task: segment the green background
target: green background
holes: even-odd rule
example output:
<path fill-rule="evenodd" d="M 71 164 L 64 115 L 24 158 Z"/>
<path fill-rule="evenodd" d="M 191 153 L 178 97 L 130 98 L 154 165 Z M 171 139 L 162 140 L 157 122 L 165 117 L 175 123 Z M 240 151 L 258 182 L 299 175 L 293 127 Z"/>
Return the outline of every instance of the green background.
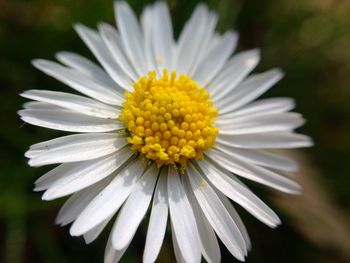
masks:
<path fill-rule="evenodd" d="M 239 50 L 260 47 L 263 60 L 255 72 L 266 70 L 273 67 L 280 67 L 286 72 L 286 77 L 270 91 L 266 96 L 290 96 L 297 100 L 297 111 L 303 113 L 308 122 L 299 131 L 312 136 L 316 145 L 310 149 L 292 152 L 302 164 L 302 170 L 298 177 L 304 188 L 304 195 L 300 197 L 285 196 L 248 182 L 281 216 L 284 224 L 275 230 L 268 228 L 238 208 L 251 236 L 253 247 L 246 262 L 350 262 L 349 225 L 350 219 L 350 179 L 349 175 L 350 141 L 350 1 L 314 0 L 276 0 L 260 1 L 227 0 L 223 1 L 203 1 L 220 14 L 218 29 L 221 33 L 232 28 L 240 32 Z M 70 90 L 63 85 L 34 69 L 29 62 L 34 58 L 53 59 L 56 51 L 69 50 L 93 57 L 72 29 L 72 23 L 79 22 L 94 27 L 100 20 L 114 24 L 112 1 L 91 1 L 0 0 L 0 89 L 1 95 L 0 110 L 0 175 L 0 262 L 12 263 L 25 262 L 102 262 L 108 229 L 93 244 L 85 245 L 83 239 L 70 237 L 67 227 L 63 228 L 54 225 L 54 218 L 64 199 L 48 202 L 41 201 L 40 194 L 32 192 L 33 182 L 50 168 L 29 168 L 23 155 L 31 144 L 58 136 L 64 133 L 26 125 L 19 119 L 16 113 L 25 100 L 17 95 L 27 89 Z M 169 0 L 176 36 L 198 2 L 194 0 L 183 1 Z M 147 220 L 142 225 L 122 261 L 127 262 L 141 262 L 147 224 Z M 169 232 L 159 258 L 158 262 L 175 262 Z M 128 1 L 138 15 L 149 1 Z M 222 262 L 231 262 L 235 261 L 222 246 Z"/>

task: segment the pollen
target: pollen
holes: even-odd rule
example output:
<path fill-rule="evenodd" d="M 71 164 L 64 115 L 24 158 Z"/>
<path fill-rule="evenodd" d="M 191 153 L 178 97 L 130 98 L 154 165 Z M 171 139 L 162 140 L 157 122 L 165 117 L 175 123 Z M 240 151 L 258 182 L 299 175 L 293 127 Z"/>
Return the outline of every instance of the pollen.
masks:
<path fill-rule="evenodd" d="M 147 76 L 143 76 L 133 85 L 134 91 L 125 93 L 125 101 L 119 119 L 124 123 L 129 135 L 128 141 L 132 146 L 133 150 L 136 150 L 147 158 L 156 162 L 159 167 L 165 164 L 178 164 L 185 167 L 188 160 L 203 158 L 203 152 L 214 145 L 218 130 L 213 123 L 219 111 L 214 106 L 207 91 L 186 75 L 177 76 L 176 72 L 169 73 L 165 69 L 159 79 L 154 71 L 149 72 Z"/>

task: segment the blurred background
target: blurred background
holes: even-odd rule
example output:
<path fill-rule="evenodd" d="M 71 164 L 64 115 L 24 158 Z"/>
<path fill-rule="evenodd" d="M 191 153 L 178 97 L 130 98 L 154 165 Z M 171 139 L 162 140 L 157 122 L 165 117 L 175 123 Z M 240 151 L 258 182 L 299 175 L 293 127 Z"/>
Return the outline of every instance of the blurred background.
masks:
<path fill-rule="evenodd" d="M 227 0 L 219 1 L 209 0 L 205 2 L 220 15 L 218 30 L 222 32 L 232 28 L 240 32 L 239 50 L 259 47 L 262 52 L 262 61 L 256 72 L 279 66 L 286 72 L 286 76 L 265 96 L 290 96 L 297 100 L 297 111 L 303 113 L 308 123 L 298 131 L 311 136 L 315 142 L 315 148 L 287 153 L 300 161 L 302 168 L 296 179 L 302 184 L 304 194 L 300 196 L 290 196 L 248 183 L 261 197 L 277 211 L 284 224 L 273 231 L 237 207 L 252 239 L 253 247 L 246 262 L 350 262 L 350 161 L 350 1 L 332 0 L 275 0 L 259 1 Z M 48 202 L 41 201 L 41 194 L 32 192 L 33 182 L 51 167 L 29 168 L 23 155 L 31 144 L 65 134 L 27 125 L 18 118 L 16 112 L 24 101 L 18 94 L 28 88 L 62 90 L 67 88 L 33 68 L 30 64 L 32 58 L 53 59 L 56 51 L 69 50 L 93 57 L 72 29 L 72 23 L 79 21 L 93 28 L 99 20 L 114 23 L 112 0 L 80 0 L 0 0 L 0 86 L 1 98 L 0 124 L 0 166 L 1 170 L 0 191 L 0 262 L 12 263 L 33 262 L 102 262 L 108 229 L 93 244 L 85 245 L 83 239 L 70 237 L 67 228 L 56 227 L 53 221 L 64 199 Z M 169 0 L 176 37 L 197 3 L 197 0 Z M 142 225 L 121 262 L 141 262 L 147 224 L 147 219 Z M 170 235 L 168 234 L 157 262 L 174 262 Z M 129 2 L 138 15 L 149 1 L 134 0 Z M 222 262 L 234 262 L 228 251 L 222 246 Z"/>

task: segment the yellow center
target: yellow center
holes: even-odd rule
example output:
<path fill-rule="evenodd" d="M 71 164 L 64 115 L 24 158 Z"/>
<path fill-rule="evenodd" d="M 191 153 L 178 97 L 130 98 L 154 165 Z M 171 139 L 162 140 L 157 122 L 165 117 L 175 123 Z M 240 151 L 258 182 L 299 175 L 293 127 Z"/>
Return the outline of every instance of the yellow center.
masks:
<path fill-rule="evenodd" d="M 184 167 L 189 159 L 200 159 L 203 155 L 203 151 L 213 146 L 216 137 L 218 133 L 218 129 L 214 126 L 213 122 L 218 112 L 209 98 L 209 94 L 194 81 L 190 79 L 187 75 L 182 75 L 176 78 L 176 72 L 172 72 L 170 77 L 166 69 L 161 77 L 157 78 L 155 72 L 149 72 L 148 76 L 144 76 L 134 83 L 134 91 L 125 93 L 126 102 L 124 102 L 122 111 L 119 117 L 125 124 L 130 135 L 128 141 L 133 145 L 133 149 L 141 153 L 147 158 L 155 161 L 160 166 L 164 164 L 174 164 L 179 163 Z"/>

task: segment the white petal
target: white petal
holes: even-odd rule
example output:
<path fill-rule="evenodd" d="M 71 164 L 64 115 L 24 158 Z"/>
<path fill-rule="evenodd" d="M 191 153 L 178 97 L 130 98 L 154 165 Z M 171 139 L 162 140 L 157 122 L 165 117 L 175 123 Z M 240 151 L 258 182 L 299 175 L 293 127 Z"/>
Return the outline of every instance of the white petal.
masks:
<path fill-rule="evenodd" d="M 64 52 L 58 52 L 56 55 L 57 60 L 62 63 L 69 67 L 70 67 L 81 73 L 85 75 L 89 78 L 100 82 L 111 89 L 115 89 L 115 83 L 111 77 L 99 66 L 95 64 L 95 63 L 84 57 L 78 54 L 70 52 L 62 51 Z"/>
<path fill-rule="evenodd" d="M 149 219 L 149 223 L 147 231 L 145 247 L 143 255 L 143 263 L 152 263 L 156 261 L 158 255 L 161 248 L 166 230 L 167 220 L 168 216 L 167 177 L 167 169 L 163 168 L 159 177 L 155 191 L 153 201 L 151 214 Z"/>
<path fill-rule="evenodd" d="M 114 228 L 115 224 L 109 236 L 107 244 L 105 250 L 104 259 L 104 263 L 118 263 L 124 254 L 128 247 L 128 246 L 120 250 L 115 250 L 112 245 L 112 235 Z"/>
<path fill-rule="evenodd" d="M 111 181 L 111 178 L 107 178 L 95 184 L 82 190 L 75 193 L 66 201 L 59 211 L 55 221 L 56 224 L 60 224 L 62 226 L 66 225 L 74 221 L 97 194 Z"/>
<path fill-rule="evenodd" d="M 245 148 L 263 148 L 267 149 L 274 148 L 292 148 L 309 147 L 313 145 L 313 143 L 310 137 L 300 134 L 293 133 L 287 132 L 270 132 L 268 133 L 249 134 L 231 135 L 223 135 L 219 134 L 216 140 L 221 143 L 227 145 L 234 147 Z"/>
<path fill-rule="evenodd" d="M 214 161 L 216 165 L 220 166 L 231 172 L 240 176 L 248 179 L 271 187 L 284 192 L 292 194 L 296 194 L 300 193 L 300 187 L 297 183 L 290 179 L 274 172 L 265 168 L 261 167 L 242 161 L 237 158 L 233 157 L 212 149 L 206 153 Z"/>
<path fill-rule="evenodd" d="M 141 31 L 140 26 L 135 15 L 128 4 L 124 1 L 116 1 L 114 6 L 115 8 L 115 13 L 117 24 L 126 53 L 128 56 L 136 71 L 140 75 L 144 75 L 146 72 L 146 60 L 143 47 L 143 43 L 144 39 Z"/>
<path fill-rule="evenodd" d="M 41 110 L 64 110 L 64 108 L 56 106 L 52 104 L 42 102 L 34 101 L 24 102 L 23 107 L 24 109 Z"/>
<path fill-rule="evenodd" d="M 159 170 L 154 163 L 144 174 L 137 183 L 132 192 L 123 206 L 117 218 L 113 232 L 112 238 L 112 242 L 113 248 L 119 250 L 123 248 L 128 246 L 132 239 L 135 234 L 138 227 L 146 213 L 152 198 Z"/>
<path fill-rule="evenodd" d="M 291 110 L 295 107 L 295 103 L 293 99 L 289 98 L 270 98 L 266 99 L 263 99 L 250 103 L 236 111 L 223 115 L 219 115 L 217 119 L 219 120 L 223 120 L 236 118 L 251 117 L 256 117 L 262 115 L 281 113 L 286 112 Z"/>
<path fill-rule="evenodd" d="M 176 66 L 176 71 L 181 74 L 189 74 L 191 70 L 197 62 L 195 61 L 199 59 L 198 55 L 205 38 L 206 38 L 207 34 L 207 28 L 209 17 L 210 17 L 209 12 L 206 6 L 202 4 L 198 4 L 193 13 L 191 17 L 184 27 L 184 28 L 180 35 L 178 42 L 178 50 Z"/>
<path fill-rule="evenodd" d="M 212 164 L 206 161 L 198 161 L 197 163 L 200 167 L 203 172 L 203 175 L 220 191 L 235 202 L 242 206 L 244 208 L 250 213 L 258 219 L 271 227 L 274 227 L 281 223 L 277 215 L 265 204 L 255 195 L 246 187 L 238 181 L 231 179 L 229 173 L 223 171 L 223 170 L 216 167 Z"/>
<path fill-rule="evenodd" d="M 198 85 L 204 86 L 211 81 L 214 76 L 219 72 L 228 59 L 232 53 L 236 45 L 238 37 L 234 32 L 228 31 L 220 41 L 216 47 L 201 61 L 198 67 L 194 72 L 192 78 L 200 84 Z"/>
<path fill-rule="evenodd" d="M 210 47 L 210 43 L 211 39 L 215 33 L 215 28 L 217 24 L 218 20 L 218 15 L 214 12 L 209 11 L 207 15 L 204 35 L 199 36 L 202 39 L 200 44 L 198 50 L 196 50 L 197 54 L 195 58 L 194 59 L 193 64 L 189 71 L 188 75 L 192 76 L 193 74 L 201 64 L 202 60 L 209 55 L 211 51 Z M 221 37 L 218 39 L 221 40 Z"/>
<path fill-rule="evenodd" d="M 171 71 L 174 67 L 173 62 L 173 32 L 171 19 L 168 8 L 166 2 L 156 2 L 153 8 L 153 22 L 152 39 L 156 61 L 158 62 L 158 66 L 160 70 L 164 68 Z"/>
<path fill-rule="evenodd" d="M 264 133 L 268 132 L 291 131 L 303 125 L 305 122 L 301 114 L 288 112 L 289 113 L 273 114 L 263 115 L 251 117 L 240 117 L 231 119 L 219 120 L 215 122 L 216 126 L 219 128 L 220 134 L 235 135 L 241 134 Z"/>
<path fill-rule="evenodd" d="M 57 163 L 73 162 L 80 161 L 89 160 L 104 156 L 115 152 L 123 147 L 128 143 L 126 138 L 114 133 L 98 133 L 96 134 L 81 134 L 65 136 L 48 141 L 33 145 L 31 147 L 29 151 L 27 151 L 26 156 L 32 156 L 28 163 L 32 166 L 38 166 Z"/>
<path fill-rule="evenodd" d="M 42 191 L 47 189 L 61 177 L 64 173 L 65 172 L 72 168 L 75 164 L 69 163 L 71 164 L 62 164 L 58 166 L 46 173 L 40 177 L 35 181 L 35 186 L 34 191 Z"/>
<path fill-rule="evenodd" d="M 208 45 L 206 50 L 206 54 L 205 55 L 212 51 L 215 48 L 222 38 L 222 35 L 218 32 L 212 32 L 212 34 L 209 39 L 207 45 Z"/>
<path fill-rule="evenodd" d="M 176 260 L 177 263 L 186 263 L 186 262 L 180 250 L 178 242 L 176 238 L 176 234 L 175 234 L 173 225 L 171 223 L 171 228 L 172 240 L 174 252 Z"/>
<path fill-rule="evenodd" d="M 93 160 L 75 163 L 67 163 L 60 166 L 63 171 L 59 178 L 47 189 L 42 198 L 44 200 L 51 200 L 67 195 L 71 194 L 75 192 L 91 185 L 103 179 L 108 176 L 120 167 L 133 153 L 127 148 L 123 148 L 123 149 L 106 157 L 103 157 Z"/>
<path fill-rule="evenodd" d="M 115 60 L 118 64 L 130 78 L 134 81 L 138 79 L 137 75 L 131 65 L 126 56 L 125 51 L 123 47 L 122 41 L 119 34 L 115 28 L 110 25 L 105 23 L 101 23 L 99 26 L 99 31 L 101 35 L 102 38 L 108 47 Z"/>
<path fill-rule="evenodd" d="M 232 155 L 237 158 L 243 161 L 249 162 L 266 167 L 280 170 L 290 172 L 295 172 L 298 170 L 298 166 L 297 162 L 293 160 L 286 157 L 274 154 L 266 151 L 253 149 L 246 149 L 233 147 L 219 143 L 216 143 L 214 148 L 226 153 L 230 156 Z"/>
<path fill-rule="evenodd" d="M 190 163 L 187 168 L 187 174 L 189 175 L 184 178 L 189 180 L 192 190 L 203 212 L 213 228 L 221 240 L 233 256 L 234 255 L 239 261 L 244 261 L 244 257 L 247 253 L 247 248 L 244 239 L 237 226 L 230 216 L 213 189 L 209 185 L 200 175 L 196 169 Z"/>
<path fill-rule="evenodd" d="M 111 89 L 111 87 L 107 86 L 103 83 L 98 82 L 97 80 L 93 80 L 86 77 L 82 74 L 74 70 L 63 66 L 59 64 L 48 60 L 37 59 L 32 61 L 32 64 L 38 69 L 50 76 L 55 78 L 76 90 L 88 96 L 98 100 L 105 103 L 113 105 L 119 105 L 123 102 L 123 98 L 121 93 L 117 92 L 117 89 Z"/>
<path fill-rule="evenodd" d="M 25 155 L 24 153 L 25 157 L 29 158 L 33 158 L 39 155 L 41 155 L 39 154 L 43 151 L 39 150 L 34 150 L 33 148 L 32 150 L 28 150 L 26 153 L 25 151 Z"/>
<path fill-rule="evenodd" d="M 147 70 L 150 71 L 154 71 L 154 70 L 158 71 L 158 68 L 154 52 L 153 37 L 154 26 L 153 22 L 154 14 L 154 7 L 150 5 L 144 8 L 141 15 L 141 21 L 142 29 L 144 36 L 144 46 L 145 54 L 147 61 Z"/>
<path fill-rule="evenodd" d="M 84 114 L 91 116 L 99 117 L 104 118 L 117 118 L 121 111 L 116 107 L 112 107 L 96 101 L 89 98 L 68 93 L 51 91 L 47 90 L 29 90 L 19 94 L 23 97 L 34 100 L 53 104 L 54 105 Z"/>
<path fill-rule="evenodd" d="M 43 110 L 29 109 L 24 110 L 20 110 L 18 113 L 21 117 L 22 120 L 33 125 L 53 129 L 64 131 L 73 132 L 105 132 L 123 129 L 124 125 L 118 120 L 106 119 L 99 118 L 85 115 L 64 109 Z"/>
<path fill-rule="evenodd" d="M 218 191 L 216 191 L 217 194 L 226 209 L 229 213 L 231 217 L 234 221 L 239 229 L 245 241 L 248 251 L 251 249 L 251 242 L 247 231 L 239 215 L 232 205 L 230 201 L 222 194 Z"/>
<path fill-rule="evenodd" d="M 136 182 L 141 176 L 146 165 L 140 160 L 136 161 L 131 161 L 132 163 L 127 166 L 112 180 L 110 184 L 103 189 L 98 196 L 94 198 L 79 216 L 72 226 L 70 230 L 71 235 L 76 236 L 82 235 L 110 216 L 116 213 L 129 195 L 134 187 Z"/>
<path fill-rule="evenodd" d="M 201 256 L 201 251 L 198 231 L 195 220 L 194 215 L 189 202 L 186 195 L 184 187 L 181 182 L 178 174 L 174 167 L 169 167 L 168 182 L 168 198 L 171 222 L 178 245 L 185 262 L 200 262 Z"/>
<path fill-rule="evenodd" d="M 220 114 L 225 114 L 235 110 L 244 105 L 247 104 L 257 98 L 264 93 L 283 77 L 283 73 L 278 69 L 273 69 L 266 72 L 254 75 L 251 76 L 244 81 L 226 97 L 215 104 L 220 110 Z"/>
<path fill-rule="evenodd" d="M 216 123 L 222 126 L 226 125 L 227 126 L 236 126 L 240 127 L 240 124 L 242 127 L 245 123 L 249 123 L 253 121 L 262 119 L 268 121 L 270 121 L 270 119 L 282 119 L 302 118 L 302 115 L 298 113 L 292 112 L 283 112 L 285 111 L 277 112 L 278 111 L 272 112 L 257 112 L 253 114 L 249 114 L 235 115 L 236 111 L 232 111 L 229 114 L 221 115 L 217 118 Z M 237 111 L 238 113 L 240 110 Z"/>
<path fill-rule="evenodd" d="M 46 190 L 55 184 L 57 181 L 66 176 L 66 174 L 71 172 L 77 165 L 81 165 L 81 164 L 85 162 L 80 162 L 78 163 L 68 163 L 62 164 L 53 169 L 46 173 L 36 180 L 35 185 L 34 191 L 41 191 Z M 87 161 L 84 163 L 88 163 L 88 161 Z"/>
<path fill-rule="evenodd" d="M 260 59 L 260 54 L 258 50 L 254 49 L 255 50 L 250 50 L 241 52 L 233 56 L 226 64 L 222 70 L 214 79 L 212 82 L 207 85 L 207 88 L 210 92 L 213 100 L 215 104 L 221 100 L 221 98 L 225 98 L 246 76 L 255 68 Z"/>
<path fill-rule="evenodd" d="M 92 242 L 96 239 L 106 226 L 112 217 L 111 215 L 110 217 L 106 219 L 98 225 L 96 226 L 92 229 L 83 235 L 84 239 L 87 245 L 88 244 Z"/>
<path fill-rule="evenodd" d="M 127 89 L 131 87 L 132 83 L 130 79 L 120 67 L 111 54 L 106 45 L 99 35 L 96 31 L 89 28 L 80 24 L 76 24 L 74 27 L 76 31 L 82 39 L 90 49 L 101 64 L 115 82 L 122 88 Z"/>
<path fill-rule="evenodd" d="M 219 245 L 214 231 L 207 219 L 200 208 L 192 190 L 189 183 L 186 183 L 189 180 L 185 180 L 185 187 L 188 198 L 195 216 L 196 222 L 198 229 L 201 244 L 202 248 L 202 253 L 206 261 L 209 263 L 221 262 L 221 254 Z"/>

